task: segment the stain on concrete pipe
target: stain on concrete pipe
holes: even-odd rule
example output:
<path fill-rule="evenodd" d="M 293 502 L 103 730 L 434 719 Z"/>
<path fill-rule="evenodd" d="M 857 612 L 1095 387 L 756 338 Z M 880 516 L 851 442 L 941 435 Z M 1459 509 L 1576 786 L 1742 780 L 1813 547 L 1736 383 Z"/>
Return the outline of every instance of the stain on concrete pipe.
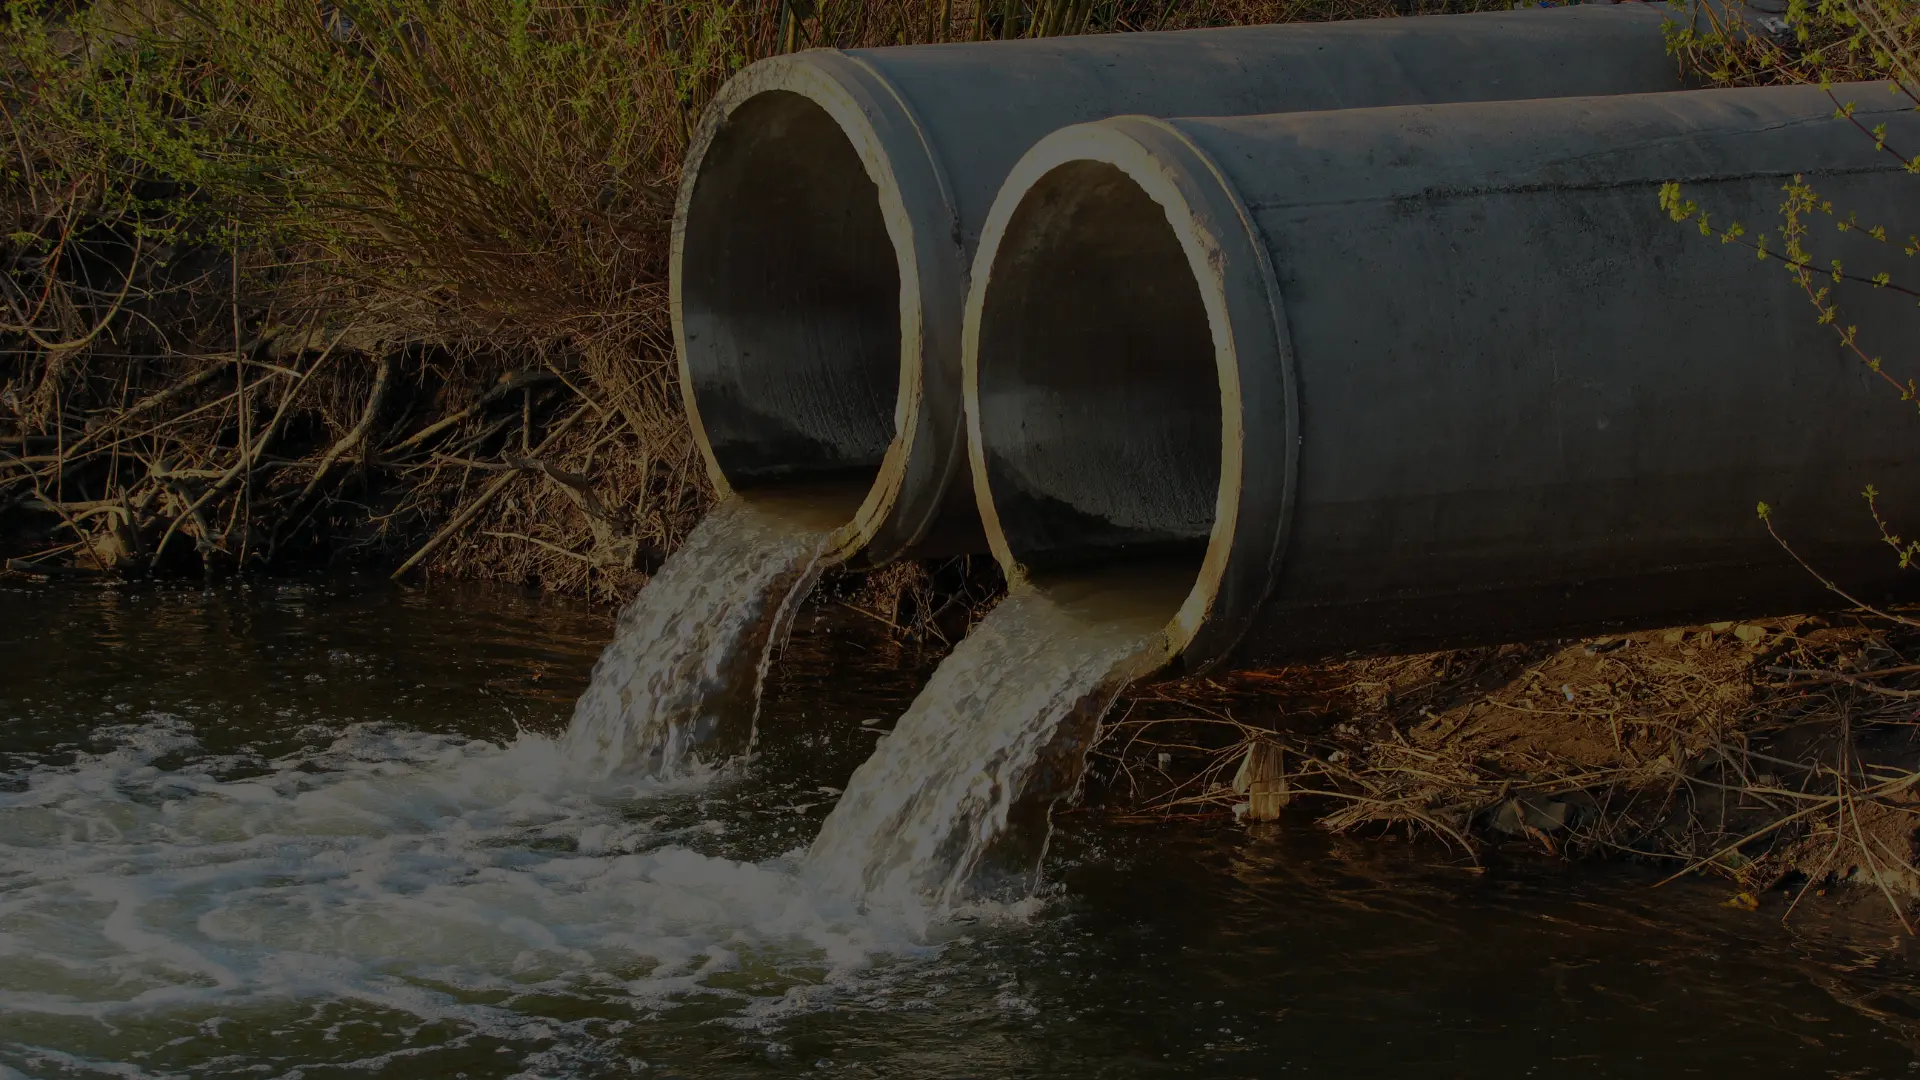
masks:
<path fill-rule="evenodd" d="M 844 523 L 838 548 L 871 561 L 986 550 L 967 480 L 959 371 L 961 324 L 968 269 L 985 216 L 1010 167 L 1039 139 L 1062 126 L 1123 114 L 1224 115 L 1430 102 L 1627 93 L 1677 88 L 1681 80 L 1665 51 L 1660 7 L 1630 3 L 1620 6 L 850 51 L 813 50 L 753 64 L 728 83 L 706 113 L 692 142 L 672 236 L 672 311 L 684 396 L 716 488 Z"/>
<path fill-rule="evenodd" d="M 1920 421 L 1913 404 L 1847 351 L 1785 268 L 1673 222 L 1657 203 L 1661 182 L 1678 180 L 1715 221 L 1779 235 L 1782 185 L 1801 174 L 1840 209 L 1878 217 L 1895 238 L 1920 234 L 1914 179 L 1811 87 L 1377 109 L 1232 119 L 1115 119 L 1062 130 L 1017 163 L 987 220 L 968 304 L 963 371 L 974 485 L 992 548 L 1005 568 L 1046 588 L 1095 590 L 1161 605 L 1181 667 L 1452 646 L 1831 608 L 1841 604 L 1767 534 L 1755 505 L 1771 503 L 1779 533 L 1813 566 L 1862 598 L 1884 600 L 1903 578 L 1860 494 L 1874 484 L 1898 527 L 1920 512 Z M 1920 335 L 1913 297 L 1867 286 L 1842 286 L 1838 296 L 1869 350 L 1891 351 Z M 1861 274 L 1903 270 L 1901 253 L 1815 215 L 1809 246 Z M 1920 120 L 1877 85 L 1842 89 L 1896 146 L 1920 146 Z"/>

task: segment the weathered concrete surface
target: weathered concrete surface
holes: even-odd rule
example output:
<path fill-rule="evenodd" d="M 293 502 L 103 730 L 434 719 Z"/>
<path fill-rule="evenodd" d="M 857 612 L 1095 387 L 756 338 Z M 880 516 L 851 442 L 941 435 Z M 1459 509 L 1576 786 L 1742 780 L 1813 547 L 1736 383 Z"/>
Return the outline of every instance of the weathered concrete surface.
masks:
<path fill-rule="evenodd" d="M 959 378 L 961 317 L 968 268 L 985 216 L 1010 167 L 1039 139 L 1062 126 L 1121 114 L 1236 115 L 1426 102 L 1507 99 L 1665 90 L 1681 85 L 1660 32 L 1664 5 L 1624 5 L 1490 14 L 798 54 L 754 64 L 723 89 L 696 133 L 675 220 L 672 275 L 674 326 L 687 402 L 719 489 L 832 509 L 848 522 L 839 548 L 877 562 L 904 555 L 984 549 L 966 475 Z"/>
<path fill-rule="evenodd" d="M 1782 186 L 1800 173 L 1839 209 L 1888 227 L 1890 247 L 1815 213 L 1809 243 L 1820 266 L 1841 257 L 1851 273 L 1911 275 L 1898 238 L 1920 233 L 1916 181 L 1813 88 L 1774 88 L 1193 120 L 1115 119 L 1050 135 L 1017 165 L 987 223 L 968 312 L 966 383 L 976 485 L 996 555 L 1042 579 L 1136 588 L 1146 558 L 1176 576 L 1169 633 L 1190 667 L 1364 650 L 1426 648 L 1791 611 L 1841 604 L 1767 534 L 1755 504 L 1771 503 L 1779 532 L 1809 563 L 1865 600 L 1882 601 L 1905 579 L 1860 494 L 1871 483 L 1899 528 L 1920 508 L 1920 414 L 1848 349 L 1781 265 L 1673 222 L 1658 204 L 1661 183 L 1675 179 L 1722 226 L 1738 220 L 1780 249 Z M 1856 283 L 1836 293 L 1867 351 L 1893 354 L 1920 336 L 1913 296 Z M 1877 86 L 1841 88 L 1898 148 L 1920 147 L 1920 119 Z"/>

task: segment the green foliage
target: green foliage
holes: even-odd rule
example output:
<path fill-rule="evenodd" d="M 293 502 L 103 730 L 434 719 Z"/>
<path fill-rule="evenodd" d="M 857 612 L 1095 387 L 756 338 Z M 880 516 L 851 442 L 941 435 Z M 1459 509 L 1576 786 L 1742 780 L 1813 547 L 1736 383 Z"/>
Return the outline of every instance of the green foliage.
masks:
<path fill-rule="evenodd" d="M 1920 8 L 1902 0 L 1791 0 L 1781 36 L 1757 32 L 1745 21 L 1707 3 L 1687 9 L 1687 20 L 1668 22 L 1670 47 L 1719 84 L 1808 83 L 1820 86 L 1835 103 L 1834 119 L 1851 124 L 1877 151 L 1895 157 L 1909 173 L 1920 173 L 1920 152 L 1910 156 L 1888 142 L 1886 124 L 1867 127 L 1857 117 L 1857 102 L 1840 98 L 1834 88 L 1842 81 L 1876 80 L 1920 110 Z M 1896 284 L 1889 270 L 1863 276 L 1848 272 L 1842 260 L 1817 256 L 1808 246 L 1818 222 L 1828 218 L 1837 233 L 1862 235 L 1909 258 L 1920 256 L 1920 237 L 1895 243 L 1884 226 L 1861 220 L 1858 208 L 1841 214 L 1801 175 L 1784 184 L 1779 227 L 1780 263 L 1802 288 L 1822 325 L 1833 325 L 1842 344 L 1912 401 L 1919 396 L 1912 381 L 1902 385 L 1884 372 L 1882 360 L 1861 350 L 1858 327 L 1843 323 L 1832 286 L 1848 283 L 1901 292 L 1920 300 L 1920 291 Z M 1705 210 L 1684 196 L 1679 183 L 1668 183 L 1659 190 L 1659 205 L 1677 222 L 1693 220 L 1702 235 L 1749 247 L 1763 261 L 1775 252 L 1765 231 L 1748 240 L 1746 225 L 1736 221 L 1716 233 Z"/>
<path fill-rule="evenodd" d="M 1670 1 L 1674 13 L 1667 26 L 1668 47 L 1688 68 L 1718 86 L 1837 82 L 1891 79 L 1914 85 L 1912 44 L 1917 30 L 1915 8 L 1904 0 L 1790 0 L 1781 26 L 1769 29 L 1737 0 Z"/>
<path fill-rule="evenodd" d="M 373 290 L 408 299 L 415 313 L 455 321 L 454 333 L 491 341 L 648 343 L 661 349 L 666 226 L 681 155 L 701 107 L 723 80 L 755 58 L 782 50 L 1394 13 L 1394 0 L 599 0 L 565 3 L 554 0 L 150 0 L 5 0 L 0 52 L 8 58 L 0 86 L 21 164 L 6 166 L 14 242 L 50 245 L 85 222 L 133 222 L 157 240 L 273 251 L 300 269 L 296 288 L 346 295 Z M 1475 7 L 1478 0 L 1423 0 L 1413 9 Z M 48 214 L 76 192 L 86 198 Z"/>
<path fill-rule="evenodd" d="M 96 218 L 142 217 L 179 237 L 297 250 L 300 261 L 333 269 L 347 282 L 394 290 L 498 332 L 570 336 L 621 327 L 656 306 L 662 256 L 660 231 L 695 102 L 745 61 L 751 9 L 724 4 L 537 4 L 522 0 L 450 0 L 435 4 L 361 0 L 320 7 L 307 0 L 158 0 L 144 7 L 101 4 L 62 20 L 49 0 L 8 0 L 9 95 L 37 113 L 25 132 L 44 141 L 42 188 L 89 182 L 103 194 L 89 209 Z"/>

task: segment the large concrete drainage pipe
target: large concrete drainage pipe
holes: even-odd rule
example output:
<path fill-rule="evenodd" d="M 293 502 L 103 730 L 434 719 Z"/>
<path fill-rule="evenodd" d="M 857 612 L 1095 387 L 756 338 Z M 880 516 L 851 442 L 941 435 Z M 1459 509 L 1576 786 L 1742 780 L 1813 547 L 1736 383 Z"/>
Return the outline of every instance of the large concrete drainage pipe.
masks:
<path fill-rule="evenodd" d="M 992 549 L 1013 577 L 1157 605 L 1183 666 L 1454 645 L 1831 607 L 1838 601 L 1767 534 L 1755 505 L 1770 502 L 1779 532 L 1809 562 L 1862 597 L 1885 598 L 1902 575 L 1859 496 L 1872 483 L 1895 515 L 1920 514 L 1920 416 L 1837 339 L 1784 268 L 1674 224 L 1657 204 L 1660 183 L 1676 179 L 1716 220 L 1778 235 L 1782 184 L 1801 174 L 1838 207 L 1880 217 L 1893 237 L 1920 234 L 1913 179 L 1811 87 L 1375 109 L 1232 119 L 1114 119 L 1056 132 L 1017 163 L 986 222 L 967 310 L 964 380 L 974 485 Z M 1856 286 L 1839 295 L 1867 345 L 1893 349 L 1920 333 L 1911 296 Z M 1861 274 L 1902 270 L 1900 252 L 1818 218 L 1810 245 Z M 1891 146 L 1920 145 L 1920 117 L 1889 104 L 1862 123 L 1888 123 Z M 1888 96 L 1858 87 L 1863 117 Z"/>
<path fill-rule="evenodd" d="M 1665 52 L 1662 8 L 1628 4 L 1539 11 L 853 51 L 813 50 L 754 64 L 724 86 L 695 133 L 674 222 L 671 285 L 683 390 L 710 473 L 719 490 L 842 524 L 841 556 L 864 549 L 868 560 L 985 550 L 966 473 L 959 370 L 961 323 L 968 268 L 985 216 L 1009 169 L 1038 139 L 1064 126 L 1121 114 L 1200 115 L 1267 113 L 1409 103 L 1627 93 L 1678 88 L 1681 80 Z"/>

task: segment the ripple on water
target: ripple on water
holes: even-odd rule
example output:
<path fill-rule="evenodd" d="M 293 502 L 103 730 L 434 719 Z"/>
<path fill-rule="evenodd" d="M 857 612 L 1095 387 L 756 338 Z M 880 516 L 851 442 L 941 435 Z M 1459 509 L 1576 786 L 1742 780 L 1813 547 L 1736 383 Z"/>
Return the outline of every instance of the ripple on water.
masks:
<path fill-rule="evenodd" d="M 1782 932 L 1775 917 L 1731 910 L 1713 884 L 1646 891 L 1627 871 L 1466 874 L 1438 847 L 1335 842 L 1306 827 L 1254 838 L 1234 827 L 1120 827 L 1077 815 L 1052 846 L 1046 904 L 961 912 L 923 936 L 815 890 L 796 869 L 808 837 L 874 743 L 868 720 L 901 715 L 926 666 L 845 624 L 806 625 L 774 672 L 759 757 L 749 766 L 662 779 L 606 778 L 571 768 L 557 736 L 607 630 L 600 617 L 514 596 L 311 586 L 288 598 L 271 589 L 0 594 L 0 1077 L 764 1077 L 805 1073 L 853 1077 L 1460 1076 L 1907 1076 L 1920 1030 L 1907 947 L 1877 937 L 1828 943 Z"/>
<path fill-rule="evenodd" d="M 555 739 L 527 734 L 506 745 L 364 724 L 239 780 L 222 778 L 215 760 L 158 769 L 153 762 L 192 751 L 192 728 L 175 717 L 155 716 L 115 732 L 113 749 L 25 773 L 23 789 L 0 795 L 0 1005 L 10 1037 L 24 1041 L 35 1017 L 96 1020 L 104 1049 L 124 1045 L 110 1033 L 171 1016 L 174 1027 L 263 1014 L 282 1024 L 294 1002 L 352 1005 L 374 1031 L 433 1028 L 450 1047 L 478 1039 L 595 1041 L 596 1014 L 612 1007 L 627 1021 L 696 1001 L 762 1026 L 822 1003 L 881 956 L 914 954 L 925 948 L 902 929 L 809 888 L 783 859 L 755 863 L 696 853 L 646 816 L 647 804 L 725 781 L 712 770 L 672 780 L 602 781 L 577 769 Z"/>

